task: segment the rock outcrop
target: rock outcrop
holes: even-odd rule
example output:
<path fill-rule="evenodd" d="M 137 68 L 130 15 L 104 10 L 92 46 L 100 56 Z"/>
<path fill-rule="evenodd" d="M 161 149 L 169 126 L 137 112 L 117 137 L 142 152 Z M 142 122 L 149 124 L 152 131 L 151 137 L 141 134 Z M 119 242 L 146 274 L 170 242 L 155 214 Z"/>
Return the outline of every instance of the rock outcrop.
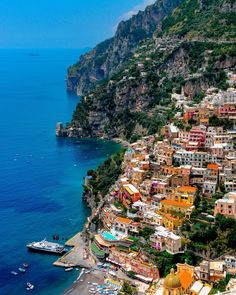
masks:
<path fill-rule="evenodd" d="M 181 89 L 186 95 L 191 97 L 201 95 L 210 87 L 217 87 L 224 90 L 227 86 L 226 71 L 236 67 L 236 39 L 234 39 L 236 30 L 236 13 L 227 11 L 229 5 L 233 6 L 234 1 L 224 0 L 201 1 L 195 0 L 185 1 L 173 10 L 177 2 L 171 5 L 167 0 L 156 3 L 126 22 L 122 22 L 119 26 L 115 37 L 100 44 L 92 51 L 86 55 L 82 56 L 77 66 L 71 67 L 68 82 L 70 88 L 75 90 L 79 93 L 88 92 L 81 100 L 74 113 L 72 121 L 68 129 L 68 136 L 89 137 L 102 137 L 107 138 L 120 137 L 130 140 L 142 135 L 155 133 L 171 116 L 173 110 L 168 108 L 173 89 L 180 94 Z M 104 80 L 96 86 L 95 81 Z M 137 34 L 138 30 L 147 33 Z"/>
<path fill-rule="evenodd" d="M 105 79 L 110 78 L 120 64 L 129 59 L 133 52 L 140 42 L 151 36 L 157 29 L 161 29 L 161 21 L 177 7 L 183 0 L 158 0 L 154 4 L 149 6 L 143 11 L 141 11 L 130 19 L 126 21 L 122 21 L 118 26 L 117 30 L 114 37 L 99 44 L 92 50 L 86 54 L 81 56 L 79 61 L 68 69 L 67 84 L 67 90 L 76 92 L 79 95 L 84 95 L 99 81 Z"/>

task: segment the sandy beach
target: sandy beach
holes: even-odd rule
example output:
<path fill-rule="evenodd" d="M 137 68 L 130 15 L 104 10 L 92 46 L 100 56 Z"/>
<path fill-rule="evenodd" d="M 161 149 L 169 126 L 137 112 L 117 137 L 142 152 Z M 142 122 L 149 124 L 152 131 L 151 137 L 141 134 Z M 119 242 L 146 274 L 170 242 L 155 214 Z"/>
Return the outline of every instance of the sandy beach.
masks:
<path fill-rule="evenodd" d="M 100 270 L 92 270 L 88 273 L 85 273 L 88 271 L 84 270 L 86 271 L 81 275 L 79 279 L 77 279 L 76 283 L 74 283 L 72 287 L 63 294 L 66 295 L 88 295 L 89 293 L 89 289 L 93 287 L 90 283 L 96 283 L 100 285 L 104 285 L 104 279 L 106 279 L 106 273 Z"/>

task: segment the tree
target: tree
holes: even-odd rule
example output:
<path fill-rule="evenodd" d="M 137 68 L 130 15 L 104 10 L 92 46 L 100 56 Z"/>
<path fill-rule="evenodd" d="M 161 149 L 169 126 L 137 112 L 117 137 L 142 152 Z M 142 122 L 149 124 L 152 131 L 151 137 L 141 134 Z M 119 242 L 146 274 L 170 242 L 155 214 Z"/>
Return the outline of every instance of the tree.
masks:
<path fill-rule="evenodd" d="M 125 281 L 123 284 L 122 288 L 119 294 L 120 295 L 135 295 L 137 294 L 137 290 L 136 288 L 131 286 L 128 282 Z"/>

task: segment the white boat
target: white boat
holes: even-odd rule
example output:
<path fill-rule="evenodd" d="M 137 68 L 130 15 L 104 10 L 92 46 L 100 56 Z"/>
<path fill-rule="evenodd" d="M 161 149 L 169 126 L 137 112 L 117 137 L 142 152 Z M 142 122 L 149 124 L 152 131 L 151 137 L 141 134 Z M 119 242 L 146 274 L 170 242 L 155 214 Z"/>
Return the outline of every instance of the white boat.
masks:
<path fill-rule="evenodd" d="M 68 272 L 73 270 L 73 267 L 69 267 L 71 268 L 65 268 L 65 272 Z"/>
<path fill-rule="evenodd" d="M 23 273 L 25 273 L 27 271 L 23 268 L 19 267 L 18 270 Z"/>
<path fill-rule="evenodd" d="M 45 239 L 39 242 L 33 242 L 27 245 L 28 249 L 33 250 L 31 251 L 45 252 L 50 253 L 57 254 L 61 255 L 65 253 L 67 250 L 64 246 L 57 243 L 49 242 Z"/>
<path fill-rule="evenodd" d="M 18 273 L 14 271 L 11 271 L 11 274 L 15 276 L 19 274 Z"/>
<path fill-rule="evenodd" d="M 30 265 L 26 263 L 23 263 L 23 267 L 26 268 Z"/>
<path fill-rule="evenodd" d="M 34 289 L 34 285 L 29 282 L 27 282 L 27 290 L 29 290 L 29 291 Z"/>

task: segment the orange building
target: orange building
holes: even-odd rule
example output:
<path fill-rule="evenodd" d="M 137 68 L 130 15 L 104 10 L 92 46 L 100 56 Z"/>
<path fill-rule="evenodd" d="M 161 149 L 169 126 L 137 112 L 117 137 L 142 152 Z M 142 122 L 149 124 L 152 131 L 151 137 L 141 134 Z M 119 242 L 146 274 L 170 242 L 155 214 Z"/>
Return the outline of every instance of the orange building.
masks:
<path fill-rule="evenodd" d="M 169 194 L 167 195 L 167 199 L 179 202 L 183 202 L 188 204 L 193 205 L 195 197 L 197 192 L 197 188 L 192 186 L 181 186 L 171 190 Z"/>
<path fill-rule="evenodd" d="M 120 193 L 119 198 L 122 203 L 126 208 L 130 208 L 131 204 L 139 200 L 140 200 L 140 193 L 134 185 L 130 184 L 124 184 L 121 189 Z"/>
<path fill-rule="evenodd" d="M 185 293 L 183 294 L 189 294 L 189 292 L 190 288 L 194 281 L 194 273 L 195 269 L 194 266 L 191 266 L 185 263 L 186 264 L 182 264 L 178 263 L 177 266 L 177 274 L 180 280 L 183 292 Z"/>

